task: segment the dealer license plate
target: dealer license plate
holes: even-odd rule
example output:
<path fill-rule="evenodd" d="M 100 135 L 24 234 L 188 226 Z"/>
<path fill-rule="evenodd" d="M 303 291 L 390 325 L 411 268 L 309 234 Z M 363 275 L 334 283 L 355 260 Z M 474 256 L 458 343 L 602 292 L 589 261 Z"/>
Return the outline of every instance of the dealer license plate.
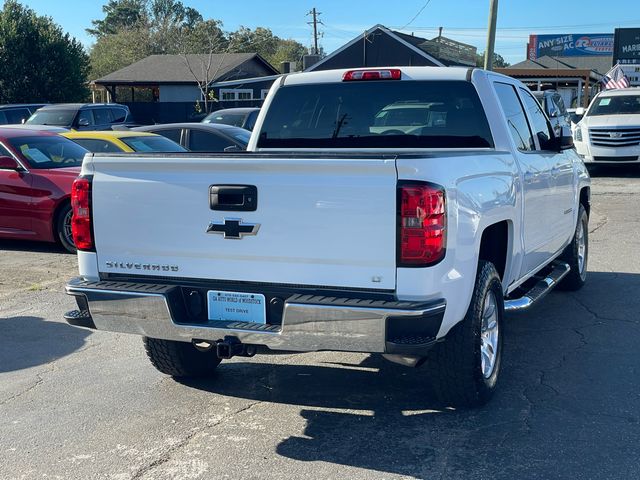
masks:
<path fill-rule="evenodd" d="M 237 292 L 215 291 L 208 291 L 208 319 L 214 321 L 235 321 L 262 324 L 266 324 L 265 296 L 261 294 Z"/>

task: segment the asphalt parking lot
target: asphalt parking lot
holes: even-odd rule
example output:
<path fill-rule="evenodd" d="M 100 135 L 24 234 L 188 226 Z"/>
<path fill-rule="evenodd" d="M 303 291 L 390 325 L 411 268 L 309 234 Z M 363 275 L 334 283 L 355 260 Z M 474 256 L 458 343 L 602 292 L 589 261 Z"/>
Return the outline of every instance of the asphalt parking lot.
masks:
<path fill-rule="evenodd" d="M 148 362 L 139 337 L 87 331 L 68 326 L 60 317 L 75 304 L 63 294 L 63 283 L 76 272 L 76 258 L 53 246 L 0 241 L 0 479 L 58 478 L 63 479 L 397 479 L 401 478 L 452 479 L 627 479 L 640 477 L 640 315 L 640 169 L 599 170 L 593 180 L 589 273 L 588 285 L 577 293 L 554 292 L 532 311 L 508 318 L 501 388 L 490 404 L 480 410 L 458 411 L 438 407 L 423 371 L 394 366 L 375 356 L 328 353 L 264 356 L 223 362 L 212 379 L 179 383 L 157 372 Z"/>

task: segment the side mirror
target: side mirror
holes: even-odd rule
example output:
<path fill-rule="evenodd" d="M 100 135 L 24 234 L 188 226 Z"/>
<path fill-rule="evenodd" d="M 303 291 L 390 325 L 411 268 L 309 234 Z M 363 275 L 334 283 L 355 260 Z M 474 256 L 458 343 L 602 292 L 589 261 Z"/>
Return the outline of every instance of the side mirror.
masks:
<path fill-rule="evenodd" d="M 574 148 L 574 142 L 572 132 L 570 126 L 562 126 L 558 136 L 559 149 L 560 151 Z"/>
<path fill-rule="evenodd" d="M 81 118 L 80 120 L 79 118 L 78 125 L 80 127 L 86 127 L 90 125 L 89 120 L 85 118 Z"/>
<path fill-rule="evenodd" d="M 575 114 L 577 116 L 584 116 L 585 112 L 585 108 L 583 107 L 578 107 L 577 109 L 576 107 Z"/>
<path fill-rule="evenodd" d="M 22 168 L 15 159 L 9 156 L 0 156 L 0 170 L 11 170 L 20 171 L 23 169 Z"/>

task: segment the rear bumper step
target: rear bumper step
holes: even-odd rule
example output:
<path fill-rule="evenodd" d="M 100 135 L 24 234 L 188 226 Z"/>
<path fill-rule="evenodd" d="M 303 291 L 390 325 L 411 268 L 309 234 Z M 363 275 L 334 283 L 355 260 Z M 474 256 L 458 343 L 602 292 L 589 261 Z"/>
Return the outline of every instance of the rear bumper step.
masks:
<path fill-rule="evenodd" d="M 80 310 L 66 315 L 65 319 L 72 325 L 176 341 L 190 342 L 194 339 L 215 342 L 231 337 L 243 344 L 265 346 L 273 350 L 300 351 L 319 351 L 324 350 L 422 355 L 434 344 L 443 319 L 446 305 L 444 299 L 428 302 L 416 302 L 369 300 L 306 295 L 291 295 L 285 301 L 280 325 L 262 325 L 239 322 L 221 322 L 211 321 L 205 324 L 189 324 L 177 316 L 181 310 L 175 304 L 177 286 L 142 283 L 103 281 L 94 282 L 77 278 L 67 283 L 66 290 L 69 295 L 75 296 Z"/>
<path fill-rule="evenodd" d="M 542 278 L 520 297 L 511 299 L 507 299 L 504 303 L 506 312 L 517 312 L 529 309 L 540 300 L 555 287 L 570 271 L 570 265 L 559 261 L 553 263 L 551 271 L 543 278 Z"/>

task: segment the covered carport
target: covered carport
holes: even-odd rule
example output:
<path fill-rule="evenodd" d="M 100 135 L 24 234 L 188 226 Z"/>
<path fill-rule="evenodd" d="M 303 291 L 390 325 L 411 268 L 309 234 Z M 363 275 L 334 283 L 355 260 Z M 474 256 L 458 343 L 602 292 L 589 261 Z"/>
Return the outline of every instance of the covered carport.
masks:
<path fill-rule="evenodd" d="M 586 69 L 575 69 L 571 68 L 557 69 L 529 68 L 530 69 L 516 68 L 496 68 L 495 71 L 517 79 L 524 83 L 532 90 L 544 90 L 552 88 L 557 90 L 566 89 L 572 90 L 573 94 L 570 102 L 566 102 L 568 106 L 575 107 L 582 106 L 586 108 L 593 96 L 599 92 L 599 82 L 602 76 L 594 71 Z"/>

